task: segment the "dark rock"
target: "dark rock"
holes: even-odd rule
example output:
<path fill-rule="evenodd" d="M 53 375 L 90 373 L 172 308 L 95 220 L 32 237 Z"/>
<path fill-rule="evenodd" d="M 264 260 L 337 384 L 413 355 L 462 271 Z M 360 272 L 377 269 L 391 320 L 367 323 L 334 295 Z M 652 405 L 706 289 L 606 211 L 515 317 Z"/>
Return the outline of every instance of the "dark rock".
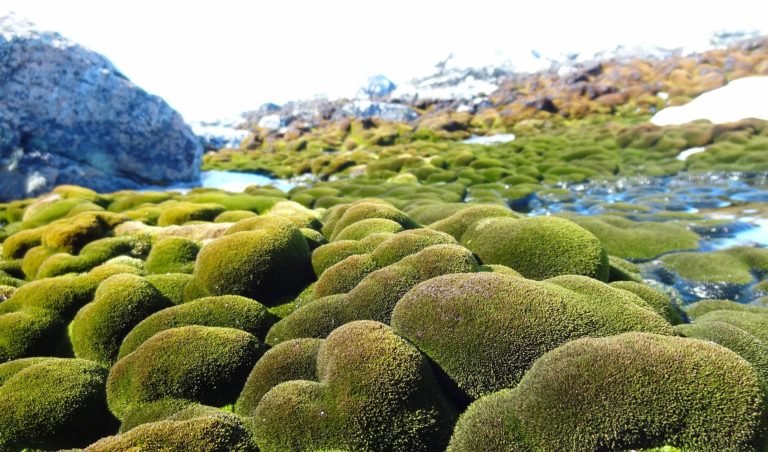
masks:
<path fill-rule="evenodd" d="M 31 196 L 42 193 L 59 184 L 77 184 L 104 191 L 177 183 L 192 183 L 199 180 L 202 146 L 181 117 L 160 98 L 147 93 L 132 83 L 104 57 L 80 46 L 55 33 L 37 31 L 31 24 L 11 15 L 0 19 L 0 160 L 0 200 Z"/>

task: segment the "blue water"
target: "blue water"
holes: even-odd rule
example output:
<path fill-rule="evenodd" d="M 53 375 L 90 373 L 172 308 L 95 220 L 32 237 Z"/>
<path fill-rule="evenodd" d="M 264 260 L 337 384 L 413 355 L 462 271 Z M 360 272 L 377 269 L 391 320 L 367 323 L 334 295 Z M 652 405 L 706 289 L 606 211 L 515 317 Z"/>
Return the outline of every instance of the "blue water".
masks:
<path fill-rule="evenodd" d="M 212 170 L 201 172 L 202 183 L 202 187 L 211 188 L 217 188 L 228 191 L 235 192 L 241 192 L 247 187 L 251 185 L 271 185 L 283 191 L 288 191 L 297 185 L 289 180 L 271 178 L 263 175 L 250 173 L 227 171 Z"/>

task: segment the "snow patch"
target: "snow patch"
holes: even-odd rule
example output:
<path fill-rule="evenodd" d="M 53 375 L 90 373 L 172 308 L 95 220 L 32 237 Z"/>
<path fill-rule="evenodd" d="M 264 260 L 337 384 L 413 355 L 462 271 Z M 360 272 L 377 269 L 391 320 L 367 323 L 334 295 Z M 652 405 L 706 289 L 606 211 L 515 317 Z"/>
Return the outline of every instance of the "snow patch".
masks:
<path fill-rule="evenodd" d="M 515 135 L 510 133 L 511 134 L 500 134 L 485 136 L 473 136 L 467 139 L 462 141 L 462 143 L 469 144 L 475 144 L 488 145 L 505 143 L 513 141 L 515 139 Z"/>
<path fill-rule="evenodd" d="M 680 153 L 676 158 L 677 160 L 684 161 L 690 156 L 696 154 L 706 151 L 706 147 L 694 147 L 685 150 Z"/>
<path fill-rule="evenodd" d="M 768 76 L 756 76 L 739 79 L 731 82 L 724 86 L 702 94 L 687 104 L 675 107 L 669 107 L 655 114 L 651 119 L 652 123 L 661 126 L 683 124 L 700 119 L 706 119 L 716 124 L 738 121 L 742 119 L 753 118 L 768 120 Z"/>

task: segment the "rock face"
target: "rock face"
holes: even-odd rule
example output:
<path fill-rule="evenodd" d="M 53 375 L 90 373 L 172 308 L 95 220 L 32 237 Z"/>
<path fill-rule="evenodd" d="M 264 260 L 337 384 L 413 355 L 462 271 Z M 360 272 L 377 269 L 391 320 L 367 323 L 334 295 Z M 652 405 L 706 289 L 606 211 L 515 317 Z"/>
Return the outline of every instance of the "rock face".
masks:
<path fill-rule="evenodd" d="M 82 185 L 101 191 L 199 181 L 202 146 L 179 114 L 158 97 L 149 94 L 132 83 L 105 58 L 74 43 L 55 33 L 37 31 L 32 24 L 10 15 L 0 19 L 0 159 L 0 200 L 31 196 L 50 190 L 55 185 L 66 183 Z"/>

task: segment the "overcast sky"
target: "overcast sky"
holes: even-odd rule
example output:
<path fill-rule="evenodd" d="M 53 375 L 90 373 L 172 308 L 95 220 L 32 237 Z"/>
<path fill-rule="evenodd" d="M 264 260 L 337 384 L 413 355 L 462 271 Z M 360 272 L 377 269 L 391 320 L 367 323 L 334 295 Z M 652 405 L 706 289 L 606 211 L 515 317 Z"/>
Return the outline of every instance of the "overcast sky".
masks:
<path fill-rule="evenodd" d="M 232 116 L 268 101 L 280 103 L 317 94 L 336 96 L 353 95 L 369 76 L 381 73 L 398 82 L 423 74 L 435 63 L 453 51 L 460 60 L 476 64 L 501 55 L 523 62 L 533 49 L 550 56 L 568 52 L 593 52 L 622 44 L 632 46 L 650 42 L 666 47 L 702 47 L 714 30 L 765 30 L 768 26 L 768 1 L 730 0 L 726 2 L 627 1 L 460 1 L 389 0 L 376 2 L 323 0 L 186 2 L 155 0 L 112 1 L 108 0 L 2 0 L 0 15 L 10 10 L 107 56 L 122 72 L 147 91 L 162 96 L 188 119 Z"/>

